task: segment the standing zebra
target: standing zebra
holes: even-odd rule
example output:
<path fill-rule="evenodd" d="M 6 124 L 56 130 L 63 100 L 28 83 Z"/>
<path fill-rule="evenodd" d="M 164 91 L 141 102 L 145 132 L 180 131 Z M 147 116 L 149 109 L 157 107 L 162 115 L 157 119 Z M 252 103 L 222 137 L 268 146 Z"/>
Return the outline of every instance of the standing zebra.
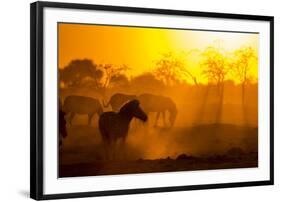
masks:
<path fill-rule="evenodd" d="M 96 114 L 100 115 L 103 111 L 102 107 L 98 99 L 93 98 L 89 97 L 82 96 L 78 96 L 72 95 L 74 96 L 69 96 L 65 99 L 63 109 L 64 112 L 69 114 L 69 118 L 68 121 L 71 126 L 72 122 L 72 121 L 75 115 L 78 114 L 87 114 L 88 116 L 88 125 L 92 124 L 91 123 L 92 117 L 93 119 L 94 114 Z"/>
<path fill-rule="evenodd" d="M 172 99 L 168 97 L 158 95 L 148 94 L 150 93 L 146 93 L 139 95 L 138 98 L 145 112 L 148 114 L 152 112 L 156 112 L 156 117 L 154 125 L 157 126 L 160 115 L 161 113 L 162 115 L 164 125 L 166 125 L 166 111 L 169 112 L 169 116 L 168 121 L 169 119 L 169 125 L 172 127 L 174 125 L 178 111 L 176 105 Z"/>
<path fill-rule="evenodd" d="M 102 113 L 99 119 L 99 128 L 106 151 L 106 155 L 110 157 L 112 153 L 110 155 L 110 151 L 113 151 L 113 154 L 116 153 L 115 150 L 117 142 L 120 139 L 123 144 L 125 143 L 128 134 L 130 122 L 134 117 L 141 120 L 144 122 L 148 121 L 147 120 L 147 116 L 140 107 L 140 104 L 138 100 L 132 100 L 124 105 L 120 110 L 119 112 L 106 112 Z"/>

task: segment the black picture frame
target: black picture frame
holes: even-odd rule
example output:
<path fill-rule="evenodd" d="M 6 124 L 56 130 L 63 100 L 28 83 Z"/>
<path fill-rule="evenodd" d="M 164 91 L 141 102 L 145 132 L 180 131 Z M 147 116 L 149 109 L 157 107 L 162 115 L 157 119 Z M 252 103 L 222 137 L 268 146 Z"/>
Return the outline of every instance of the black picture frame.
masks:
<path fill-rule="evenodd" d="M 180 191 L 204 189 L 224 188 L 233 187 L 257 186 L 262 185 L 274 185 L 274 120 L 274 79 L 273 75 L 274 69 L 274 17 L 270 16 L 246 15 L 208 12 L 201 12 L 177 10 L 160 9 L 128 7 L 113 6 L 95 5 L 68 3 L 46 2 L 36 2 L 31 4 L 30 9 L 30 46 L 31 50 L 30 55 L 31 68 L 30 73 L 31 78 L 30 83 L 31 87 L 30 92 L 30 115 L 31 119 L 30 126 L 30 197 L 37 200 L 70 198 L 100 196 L 110 195 L 133 194 L 144 193 L 163 192 Z M 260 21 L 266 21 L 270 23 L 270 104 L 269 108 L 270 112 L 270 180 L 262 181 L 256 181 L 233 183 L 210 184 L 204 185 L 179 186 L 169 187 L 161 187 L 123 190 L 101 191 L 75 193 L 57 194 L 45 195 L 43 192 L 43 141 L 43 107 L 44 103 L 43 90 L 43 26 L 44 20 L 43 9 L 47 7 L 52 8 L 91 10 L 117 11 L 137 13 L 156 14 L 202 17 L 233 19 Z"/>

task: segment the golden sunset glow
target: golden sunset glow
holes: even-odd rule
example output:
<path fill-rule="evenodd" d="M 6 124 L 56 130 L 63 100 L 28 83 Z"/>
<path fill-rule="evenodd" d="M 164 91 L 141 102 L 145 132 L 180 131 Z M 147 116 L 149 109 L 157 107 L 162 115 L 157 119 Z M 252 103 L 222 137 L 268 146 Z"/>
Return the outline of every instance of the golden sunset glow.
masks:
<path fill-rule="evenodd" d="M 58 24 L 58 59 L 60 140 L 59 151 L 59 177 L 66 177 L 160 172 L 238 168 L 258 167 L 258 96 L 259 33 L 247 33 L 159 28 L 73 24 Z"/>
<path fill-rule="evenodd" d="M 155 62 L 160 58 L 163 53 L 172 52 L 184 62 L 186 67 L 193 75 L 197 77 L 198 82 L 206 83 L 207 79 L 201 75 L 202 71 L 201 65 L 202 57 L 202 53 L 207 47 L 212 46 L 222 50 L 228 55 L 242 47 L 251 47 L 257 56 L 258 52 L 258 34 L 244 33 L 217 32 L 205 31 L 185 30 L 150 28 L 115 26 L 88 25 L 76 24 L 59 24 L 59 68 L 64 68 L 72 59 L 90 59 L 99 64 L 129 65 L 130 69 L 126 74 L 129 76 L 134 76 L 142 74 L 145 72 L 151 72 L 155 66 Z M 251 77 L 257 80 L 258 74 L 258 62 L 249 62 L 249 70 Z M 227 78 L 236 82 L 240 81 L 233 75 L 228 74 Z M 190 79 L 187 76 L 186 80 Z"/>

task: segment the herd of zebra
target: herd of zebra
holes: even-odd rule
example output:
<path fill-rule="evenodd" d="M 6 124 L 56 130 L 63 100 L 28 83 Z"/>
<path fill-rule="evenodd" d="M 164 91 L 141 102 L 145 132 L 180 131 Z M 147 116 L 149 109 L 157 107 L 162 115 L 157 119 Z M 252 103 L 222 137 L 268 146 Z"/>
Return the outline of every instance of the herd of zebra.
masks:
<path fill-rule="evenodd" d="M 154 122 L 154 126 L 157 126 L 160 115 L 162 116 L 164 126 L 172 127 L 175 122 L 177 114 L 177 106 L 171 98 L 163 96 L 145 93 L 138 96 L 119 93 L 115 93 L 106 104 L 103 100 L 102 105 L 99 100 L 91 97 L 80 96 L 72 95 L 65 98 L 64 103 L 60 101 L 59 120 L 60 146 L 62 142 L 62 138 L 66 137 L 67 135 L 66 125 L 72 125 L 73 118 L 77 114 L 88 114 L 88 124 L 90 125 L 95 114 L 99 115 L 98 125 L 104 144 L 109 147 L 120 139 L 125 142 L 128 132 L 130 123 L 133 118 L 137 118 L 144 122 L 146 122 L 150 113 L 156 113 L 156 118 Z M 104 112 L 103 108 L 108 108 L 110 105 L 113 110 Z M 166 123 L 166 113 L 168 117 L 169 124 Z"/>
<path fill-rule="evenodd" d="M 135 99 L 139 101 L 141 107 L 144 111 L 147 114 L 155 112 L 156 114 L 156 118 L 154 122 L 154 126 L 157 126 L 160 115 L 162 115 L 164 125 L 168 125 L 166 122 L 166 114 L 168 111 L 168 119 L 170 126 L 174 126 L 173 125 L 176 119 L 177 114 L 177 110 L 176 106 L 174 102 L 171 98 L 163 96 L 145 93 L 138 96 L 118 93 L 112 95 L 107 104 L 102 100 L 102 105 L 98 99 L 89 97 L 72 95 L 65 98 L 64 104 L 60 106 L 62 110 L 66 113 L 67 117 L 67 121 L 71 126 L 74 116 L 77 114 L 88 114 L 88 124 L 90 125 L 92 121 L 93 116 L 96 114 L 100 116 L 104 112 L 103 108 L 111 107 L 113 112 L 118 112 L 124 104 L 130 101 Z"/>

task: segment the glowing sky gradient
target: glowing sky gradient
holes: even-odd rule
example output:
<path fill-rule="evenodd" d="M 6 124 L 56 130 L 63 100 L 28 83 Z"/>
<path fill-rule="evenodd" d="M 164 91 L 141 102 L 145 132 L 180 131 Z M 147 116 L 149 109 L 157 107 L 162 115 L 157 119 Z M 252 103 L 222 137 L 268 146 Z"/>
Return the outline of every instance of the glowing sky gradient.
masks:
<path fill-rule="evenodd" d="M 59 34 L 59 68 L 64 68 L 72 59 L 92 59 L 96 64 L 107 63 L 118 65 L 125 64 L 132 68 L 128 74 L 135 76 L 142 73 L 151 71 L 155 66 L 155 61 L 161 57 L 161 54 L 171 51 L 181 55 L 184 59 L 189 69 L 195 75 L 199 76 L 201 71 L 199 64 L 200 56 L 196 51 L 190 55 L 185 54 L 194 49 L 203 51 L 202 50 L 211 45 L 223 48 L 227 51 L 232 51 L 245 46 L 251 46 L 258 54 L 258 46 L 259 34 L 220 32 L 185 30 L 134 27 L 112 26 L 73 24 L 59 24 L 58 28 Z M 252 73 L 257 76 L 257 64 L 251 68 Z"/>

